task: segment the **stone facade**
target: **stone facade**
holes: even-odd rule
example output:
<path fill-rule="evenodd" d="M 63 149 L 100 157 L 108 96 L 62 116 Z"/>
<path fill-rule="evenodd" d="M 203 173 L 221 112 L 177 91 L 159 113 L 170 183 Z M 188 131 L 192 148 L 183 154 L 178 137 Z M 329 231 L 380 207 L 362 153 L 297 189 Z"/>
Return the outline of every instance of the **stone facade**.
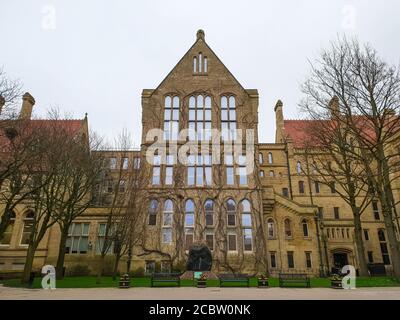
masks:
<path fill-rule="evenodd" d="M 133 255 L 132 268 L 151 269 L 162 262 L 164 270 L 171 261 L 173 265 L 184 263 L 191 243 L 199 243 L 211 246 L 213 257 L 213 271 L 239 271 L 253 273 L 268 272 L 273 275 L 281 271 L 292 271 L 305 272 L 315 276 L 325 274 L 333 267 L 347 264 L 358 265 L 353 236 L 353 223 L 351 210 L 341 198 L 327 186 L 316 187 L 298 168 L 298 163 L 304 166 L 304 150 L 296 144 L 298 137 L 290 137 L 290 128 L 299 124 L 294 120 L 284 120 L 282 102 L 278 101 L 275 107 L 276 127 L 276 143 L 259 143 L 258 138 L 258 93 L 256 89 L 244 89 L 206 43 L 204 33 L 200 30 L 193 45 L 157 88 L 142 90 L 142 138 L 140 150 L 127 152 L 117 151 L 103 151 L 118 166 L 125 157 L 130 164 L 140 159 L 140 171 L 147 167 L 152 174 L 149 178 L 147 201 L 155 200 L 157 204 L 155 220 L 151 223 L 147 217 L 143 223 L 146 237 L 144 247 L 137 246 Z M 254 162 L 255 169 L 247 174 L 245 180 L 236 170 L 231 184 L 229 171 L 231 166 L 226 160 L 227 150 L 220 139 L 218 145 L 222 151 L 219 157 L 220 163 L 211 165 L 198 163 L 192 171 L 178 162 L 170 163 L 148 163 L 145 158 L 154 141 L 146 139 L 153 128 L 175 128 L 165 123 L 166 117 L 177 125 L 180 130 L 189 128 L 189 123 L 200 124 L 205 129 L 210 122 L 210 127 L 217 129 L 234 124 L 237 129 L 254 131 L 254 148 L 250 156 Z M 103 184 L 104 189 L 97 194 L 96 203 L 74 222 L 88 225 L 80 235 L 84 240 L 83 248 L 71 249 L 65 260 L 67 269 L 75 265 L 88 265 L 91 270 L 95 270 L 98 253 L 100 230 L 108 212 L 107 185 Z M 24 226 L 25 210 L 22 204 L 16 211 L 16 217 L 9 243 L 0 245 L 0 270 L 19 270 L 23 267 L 26 248 L 21 242 Z M 375 208 L 371 207 L 363 216 L 363 228 L 368 230 L 369 240 L 364 240 L 370 262 L 383 262 L 378 230 L 384 228 L 383 220 L 377 218 L 379 207 Z M 35 269 L 47 264 L 56 264 L 60 234 L 57 224 L 48 231 L 39 248 L 35 260 Z M 167 154 L 173 154 L 174 148 L 179 149 L 185 144 L 200 147 L 199 143 L 185 138 L 168 140 Z M 34 99 L 30 96 L 24 96 L 23 116 L 30 117 L 31 108 L 27 108 L 27 100 L 33 107 Z M 172 223 L 165 222 L 165 205 L 168 200 L 172 201 Z M 125 271 L 126 255 L 121 262 L 121 271 Z M 202 145 L 212 150 L 213 144 L 209 141 Z M 241 163 L 235 163 L 232 168 L 239 169 Z M 172 112 L 176 103 L 177 116 Z M 229 110 L 228 120 L 223 110 Z M 213 205 L 206 208 L 207 201 Z"/>

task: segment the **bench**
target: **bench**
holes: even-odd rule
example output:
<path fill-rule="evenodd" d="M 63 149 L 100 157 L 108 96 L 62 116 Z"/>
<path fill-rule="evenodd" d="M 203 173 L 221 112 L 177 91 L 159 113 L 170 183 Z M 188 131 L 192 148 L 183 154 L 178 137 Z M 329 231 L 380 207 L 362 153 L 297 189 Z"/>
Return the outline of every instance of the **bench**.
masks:
<path fill-rule="evenodd" d="M 308 288 L 310 288 L 310 279 L 307 274 L 297 273 L 279 273 L 279 287 L 283 287 L 287 286 L 284 284 L 291 284 L 300 285 L 300 284 L 304 285 Z"/>
<path fill-rule="evenodd" d="M 171 286 L 180 286 L 180 274 L 178 273 L 153 273 L 151 277 L 151 287 L 155 287 L 158 285 L 163 284 L 163 286 L 168 286 L 164 284 L 167 284 Z"/>
<path fill-rule="evenodd" d="M 220 287 L 223 287 L 225 283 L 226 284 L 246 284 L 247 287 L 251 286 L 250 285 L 250 279 L 248 275 L 246 274 L 221 274 L 217 277 L 219 278 L 219 283 Z"/>

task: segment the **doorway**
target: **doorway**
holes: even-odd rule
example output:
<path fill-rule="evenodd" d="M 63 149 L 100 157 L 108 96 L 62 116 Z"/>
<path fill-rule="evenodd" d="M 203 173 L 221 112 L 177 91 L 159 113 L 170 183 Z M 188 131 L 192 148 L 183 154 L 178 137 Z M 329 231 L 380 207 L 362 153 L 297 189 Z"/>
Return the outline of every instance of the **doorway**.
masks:
<path fill-rule="evenodd" d="M 344 266 L 347 265 L 348 265 L 348 254 L 346 253 L 334 253 L 333 256 L 334 267 L 340 269 Z"/>

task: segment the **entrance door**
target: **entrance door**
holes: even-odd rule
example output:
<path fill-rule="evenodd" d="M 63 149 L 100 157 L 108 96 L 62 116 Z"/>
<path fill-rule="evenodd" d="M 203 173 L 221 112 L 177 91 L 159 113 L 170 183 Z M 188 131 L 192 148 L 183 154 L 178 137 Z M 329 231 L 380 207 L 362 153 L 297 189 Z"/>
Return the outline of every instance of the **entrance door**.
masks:
<path fill-rule="evenodd" d="M 337 268 L 341 269 L 343 266 L 348 265 L 348 257 L 347 253 L 334 253 L 333 256 L 334 264 L 335 268 Z"/>

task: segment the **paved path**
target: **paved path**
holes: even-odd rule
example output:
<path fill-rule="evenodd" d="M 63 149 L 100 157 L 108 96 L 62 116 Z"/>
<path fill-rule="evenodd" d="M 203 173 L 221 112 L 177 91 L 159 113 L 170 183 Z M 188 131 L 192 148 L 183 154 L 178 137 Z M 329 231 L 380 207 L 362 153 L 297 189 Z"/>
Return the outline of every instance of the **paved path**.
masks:
<path fill-rule="evenodd" d="M 114 288 L 78 289 L 61 289 L 51 290 L 11 288 L 0 286 L 0 300 L 13 299 L 24 299 L 22 300 L 36 299 L 40 300 L 45 299 L 63 300 L 68 299 L 86 300 L 91 299 L 130 300 L 162 300 L 166 299 L 181 300 L 215 300 L 224 299 L 231 300 L 235 299 L 240 300 L 252 299 L 257 300 L 302 299 L 311 300 L 324 299 L 322 300 L 341 299 L 357 299 L 366 300 L 370 299 L 393 300 L 400 300 L 400 287 L 384 288 L 360 288 L 352 290 L 345 290 L 325 288 L 298 289 L 292 288 L 270 288 L 266 289 L 250 288 L 205 288 L 201 289 L 197 288 L 142 288 L 120 289 Z"/>

